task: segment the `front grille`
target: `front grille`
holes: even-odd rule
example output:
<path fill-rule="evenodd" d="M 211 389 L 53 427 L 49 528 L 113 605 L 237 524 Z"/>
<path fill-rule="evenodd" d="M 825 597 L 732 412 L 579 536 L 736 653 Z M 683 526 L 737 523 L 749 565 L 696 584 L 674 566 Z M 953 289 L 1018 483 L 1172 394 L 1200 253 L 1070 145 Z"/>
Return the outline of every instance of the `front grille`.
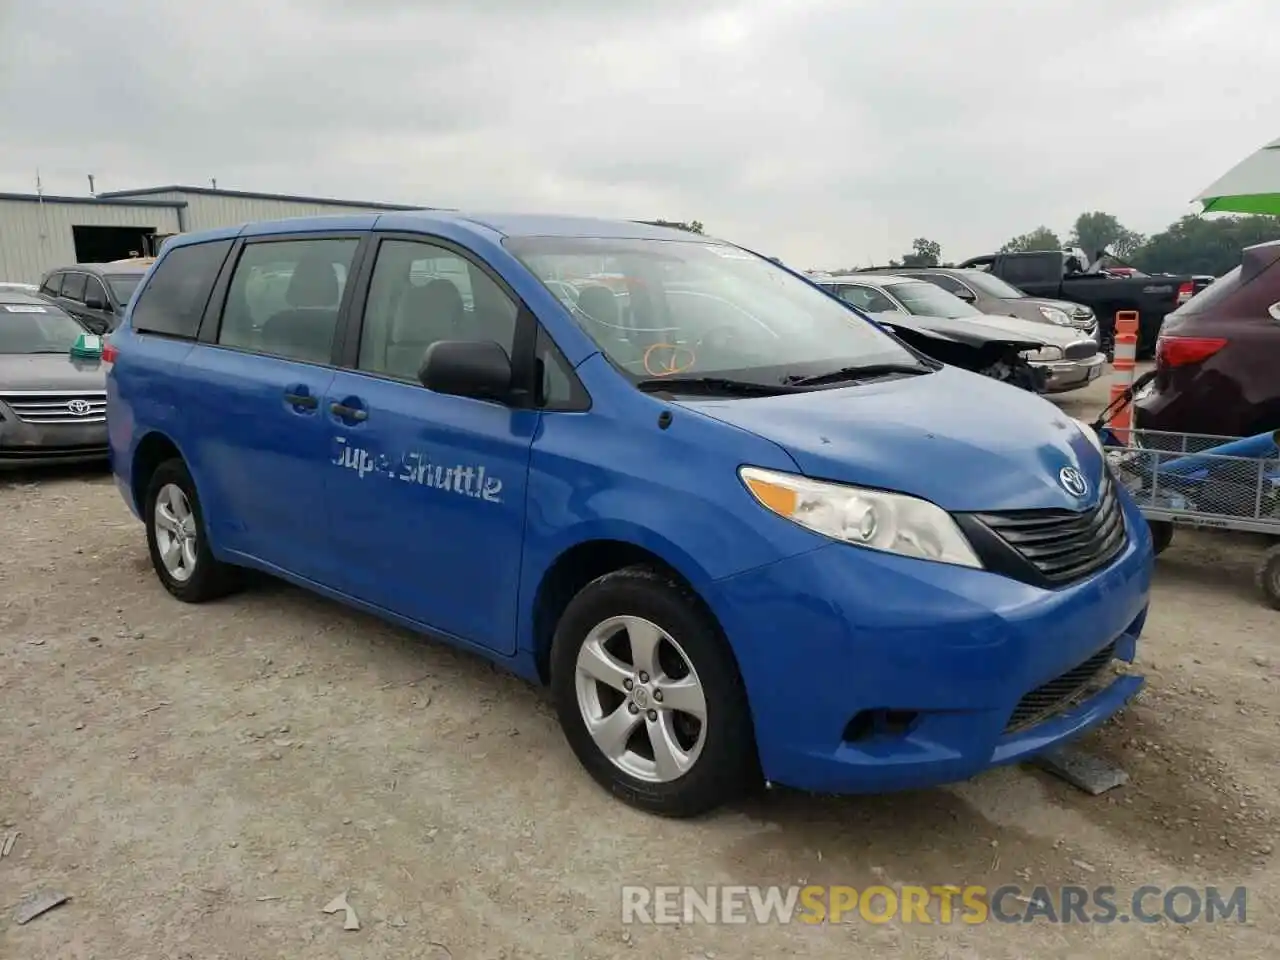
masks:
<path fill-rule="evenodd" d="M 1093 356 L 1097 353 L 1097 344 L 1093 341 L 1078 341 L 1067 345 L 1064 349 L 1064 357 L 1068 360 L 1079 360 L 1086 359 Z"/>
<path fill-rule="evenodd" d="M 977 514 L 976 519 L 995 534 L 1024 560 L 1051 586 L 1061 586 L 1085 577 L 1107 565 L 1120 553 L 1125 544 L 1126 536 L 1123 512 L 1108 470 L 1104 471 L 1101 497 L 1093 508 L 1082 511 L 1056 510 L 1032 510 Z"/>
<path fill-rule="evenodd" d="M 106 399 L 104 391 L 90 392 L 79 391 L 57 392 L 44 392 L 0 393 L 0 402 L 7 406 L 20 421 L 36 424 L 89 424 L 106 422 Z"/>
<path fill-rule="evenodd" d="M 1074 668 L 1028 693 L 1020 699 L 1006 725 L 1004 733 L 1012 733 L 1034 725 L 1071 707 L 1089 693 L 1099 675 L 1114 658 L 1116 643 L 1112 642 L 1096 654 Z"/>

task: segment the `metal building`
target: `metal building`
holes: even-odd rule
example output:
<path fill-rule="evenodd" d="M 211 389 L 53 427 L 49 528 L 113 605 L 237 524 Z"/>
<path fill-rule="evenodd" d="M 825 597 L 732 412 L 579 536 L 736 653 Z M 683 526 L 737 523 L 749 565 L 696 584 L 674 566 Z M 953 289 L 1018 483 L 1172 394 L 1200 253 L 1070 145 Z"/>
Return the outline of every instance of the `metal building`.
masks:
<path fill-rule="evenodd" d="M 176 233 L 262 220 L 330 214 L 422 209 L 417 206 L 341 200 L 183 186 L 160 187 L 103 193 L 93 197 L 77 197 L 0 193 L 0 281 L 37 282 L 46 270 L 79 262 L 106 262 L 142 252 L 144 235 Z"/>

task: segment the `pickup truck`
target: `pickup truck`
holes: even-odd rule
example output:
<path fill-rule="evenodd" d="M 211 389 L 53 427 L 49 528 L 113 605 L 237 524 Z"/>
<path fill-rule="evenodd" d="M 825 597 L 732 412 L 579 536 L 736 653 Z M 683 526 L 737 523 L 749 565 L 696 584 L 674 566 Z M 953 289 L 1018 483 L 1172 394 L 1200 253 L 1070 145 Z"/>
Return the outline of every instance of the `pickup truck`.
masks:
<path fill-rule="evenodd" d="M 1140 357 L 1153 352 L 1163 318 L 1208 285 L 1203 278 L 1175 275 L 1161 275 L 1122 277 L 1109 274 L 1100 269 L 1097 261 L 1086 267 L 1078 255 L 1070 251 L 1035 251 L 978 256 L 965 261 L 958 267 L 983 269 L 1032 296 L 1052 298 L 1083 304 L 1092 307 L 1099 320 L 1101 341 L 1109 355 L 1112 349 L 1115 313 L 1124 310 L 1137 310 L 1140 315 L 1138 350 Z"/>

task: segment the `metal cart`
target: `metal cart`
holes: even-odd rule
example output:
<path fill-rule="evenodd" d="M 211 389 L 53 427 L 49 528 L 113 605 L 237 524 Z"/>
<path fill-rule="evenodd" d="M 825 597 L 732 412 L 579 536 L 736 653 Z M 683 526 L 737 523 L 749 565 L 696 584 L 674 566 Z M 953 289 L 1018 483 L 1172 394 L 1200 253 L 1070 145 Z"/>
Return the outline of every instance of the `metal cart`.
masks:
<path fill-rule="evenodd" d="M 1234 438 L 1135 430 L 1114 431 L 1107 421 L 1119 403 L 1113 403 L 1093 425 L 1102 441 L 1113 476 L 1129 490 L 1150 525 L 1157 555 L 1170 545 L 1176 525 L 1246 532 L 1270 537 L 1274 541 L 1258 567 L 1258 582 L 1269 604 L 1280 610 L 1280 430 L 1245 438 Z M 1122 399 L 1131 400 L 1133 391 L 1143 386 L 1145 376 Z"/>

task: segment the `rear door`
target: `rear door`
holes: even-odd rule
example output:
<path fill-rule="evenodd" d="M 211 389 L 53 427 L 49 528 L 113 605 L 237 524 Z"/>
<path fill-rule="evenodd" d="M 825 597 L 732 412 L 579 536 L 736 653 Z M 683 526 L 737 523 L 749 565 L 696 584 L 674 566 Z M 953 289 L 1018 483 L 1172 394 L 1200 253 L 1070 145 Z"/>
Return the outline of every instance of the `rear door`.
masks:
<path fill-rule="evenodd" d="M 333 587 L 337 579 L 324 496 L 325 467 L 331 458 L 327 413 L 322 403 L 333 380 L 337 329 L 350 297 L 348 280 L 368 236 L 359 232 L 258 237 L 239 241 L 220 277 L 213 308 L 187 361 L 190 378 L 200 385 L 201 401 L 190 413 L 202 497 L 210 497 L 223 524 L 219 539 L 227 548 L 295 576 Z"/>
<path fill-rule="evenodd" d="M 63 273 L 56 271 L 49 274 L 42 283 L 39 290 L 40 294 L 56 301 L 59 296 L 62 283 Z"/>
<path fill-rule="evenodd" d="M 416 378 L 427 346 L 442 338 L 497 341 L 512 358 L 517 377 L 532 373 L 536 321 L 505 285 L 469 252 L 442 239 L 413 236 L 384 236 L 360 280 L 343 363 L 324 397 L 322 415 L 333 453 L 325 468 L 336 550 L 343 559 L 343 591 L 435 629 L 509 655 L 515 651 L 517 598 L 523 539 L 529 457 L 539 414 L 537 409 L 433 393 Z"/>

